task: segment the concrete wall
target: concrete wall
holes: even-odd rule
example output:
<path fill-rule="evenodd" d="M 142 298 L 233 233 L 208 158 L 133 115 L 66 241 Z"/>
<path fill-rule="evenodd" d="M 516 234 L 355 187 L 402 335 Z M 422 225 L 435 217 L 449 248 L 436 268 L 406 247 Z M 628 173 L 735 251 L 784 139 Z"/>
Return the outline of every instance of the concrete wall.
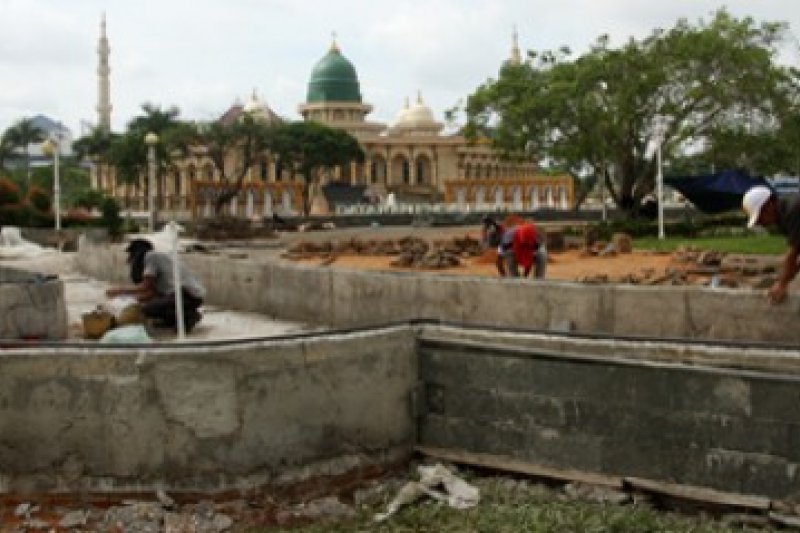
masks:
<path fill-rule="evenodd" d="M 414 318 L 431 318 L 464 323 L 550 330 L 563 329 L 620 336 L 632 335 L 700 339 L 800 343 L 800 299 L 793 297 L 780 306 L 771 306 L 762 293 L 740 289 L 713 289 L 694 287 L 650 287 L 619 285 L 592 285 L 564 282 L 520 280 L 391 272 L 372 272 L 297 265 L 285 262 L 237 259 L 221 256 L 190 254 L 183 258 L 207 286 L 210 302 L 235 309 L 260 312 L 291 320 L 344 327 L 367 326 Z M 121 248 L 84 243 L 78 259 L 82 271 L 102 279 L 124 282 L 128 271 Z"/>
<path fill-rule="evenodd" d="M 682 346 L 681 360 L 692 364 L 652 362 L 649 352 L 675 352 L 676 346 L 625 342 L 590 347 L 594 341 L 506 334 L 517 338 L 516 347 L 507 341 L 496 343 L 497 332 L 473 331 L 468 334 L 426 330 L 419 341 L 420 377 L 424 387 L 425 414 L 420 419 L 420 445 L 494 455 L 551 468 L 636 477 L 781 499 L 794 499 L 800 489 L 800 412 L 796 409 L 800 378 L 797 351 L 757 350 L 749 354 L 747 370 L 724 368 L 714 358 L 739 357 L 740 348 Z M 638 360 L 618 354 L 639 351 Z M 559 344 L 560 351 L 549 351 Z"/>
<path fill-rule="evenodd" d="M 0 339 L 66 339 L 68 332 L 67 313 L 63 282 L 57 279 L 46 279 L 34 273 L 2 266 L 0 270 Z"/>
<path fill-rule="evenodd" d="M 342 474 L 408 457 L 414 445 L 493 455 L 557 469 L 637 477 L 790 500 L 800 492 L 800 412 L 795 408 L 800 384 L 800 359 L 796 350 L 693 345 L 683 343 L 598 339 L 425 324 L 257 341 L 129 347 L 66 345 L 0 351 L 0 492 L 202 490 L 232 490 L 304 480 L 310 477 Z"/>
<path fill-rule="evenodd" d="M 150 490 L 162 486 L 172 489 L 213 490 L 239 489 L 288 480 L 293 476 L 336 474 L 369 462 L 378 463 L 410 453 L 415 440 L 413 401 L 417 374 L 414 331 L 408 328 L 389 328 L 368 332 L 213 345 L 170 345 L 131 348 L 63 346 L 33 349 L 0 351 L 0 491 Z"/>

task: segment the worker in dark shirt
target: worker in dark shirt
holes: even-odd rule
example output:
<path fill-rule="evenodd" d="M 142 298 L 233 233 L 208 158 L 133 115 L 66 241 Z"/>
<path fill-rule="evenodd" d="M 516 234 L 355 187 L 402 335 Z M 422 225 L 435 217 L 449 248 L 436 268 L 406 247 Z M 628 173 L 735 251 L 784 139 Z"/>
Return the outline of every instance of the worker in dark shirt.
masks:
<path fill-rule="evenodd" d="M 794 278 L 800 269 L 798 262 L 800 258 L 800 195 L 792 195 L 787 197 L 779 198 L 773 190 L 765 186 L 753 186 L 743 197 L 743 208 L 748 216 L 748 228 L 756 225 L 765 226 L 775 226 L 779 232 L 786 236 L 789 247 L 784 257 L 782 266 L 778 279 L 769 290 L 768 295 L 772 303 L 780 303 L 786 299 L 789 284 Z"/>

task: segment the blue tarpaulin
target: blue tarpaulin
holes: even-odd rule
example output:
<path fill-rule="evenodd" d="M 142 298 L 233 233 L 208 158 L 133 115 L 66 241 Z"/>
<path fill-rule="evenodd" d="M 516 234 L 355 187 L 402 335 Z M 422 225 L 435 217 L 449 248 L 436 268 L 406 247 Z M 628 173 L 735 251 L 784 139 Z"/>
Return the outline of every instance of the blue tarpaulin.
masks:
<path fill-rule="evenodd" d="M 711 175 L 689 176 L 674 176 L 665 178 L 664 183 L 676 189 L 682 194 L 700 210 L 709 214 L 714 214 L 732 210 L 740 210 L 743 195 L 754 185 L 763 185 L 771 188 L 768 182 L 762 177 L 753 177 L 742 171 L 736 170 L 727 170 Z"/>

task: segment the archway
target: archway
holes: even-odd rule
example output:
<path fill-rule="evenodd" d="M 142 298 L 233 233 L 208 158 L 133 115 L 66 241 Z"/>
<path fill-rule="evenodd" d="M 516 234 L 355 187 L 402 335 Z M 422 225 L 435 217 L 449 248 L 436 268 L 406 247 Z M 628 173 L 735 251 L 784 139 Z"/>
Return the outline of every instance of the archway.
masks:
<path fill-rule="evenodd" d="M 430 157 L 425 154 L 421 154 L 416 159 L 416 164 L 415 168 L 416 172 L 416 183 L 420 185 L 432 185 L 432 163 Z"/>
<path fill-rule="evenodd" d="M 410 181 L 410 166 L 407 158 L 403 155 L 397 155 L 392 159 L 391 174 L 391 179 L 392 183 L 399 183 L 408 184 Z"/>

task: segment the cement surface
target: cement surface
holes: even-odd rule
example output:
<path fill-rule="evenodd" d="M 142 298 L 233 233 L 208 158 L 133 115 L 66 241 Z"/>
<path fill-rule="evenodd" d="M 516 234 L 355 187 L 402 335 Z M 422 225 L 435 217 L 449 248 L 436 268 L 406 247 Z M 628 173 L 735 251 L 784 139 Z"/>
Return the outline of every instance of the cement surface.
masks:
<path fill-rule="evenodd" d="M 42 254 L 32 258 L 1 259 L 0 265 L 47 274 L 56 274 L 64 281 L 70 338 L 77 339 L 82 338 L 82 314 L 90 311 L 106 300 L 105 291 L 113 284 L 86 276 L 77 269 L 74 261 L 75 253 L 47 250 Z M 203 319 L 187 338 L 191 340 L 220 340 L 278 336 L 320 329 L 310 327 L 302 323 L 275 319 L 262 314 L 229 310 L 212 305 L 203 305 Z M 158 340 L 168 340 L 176 338 L 175 333 L 164 329 L 157 329 L 151 332 Z"/>

